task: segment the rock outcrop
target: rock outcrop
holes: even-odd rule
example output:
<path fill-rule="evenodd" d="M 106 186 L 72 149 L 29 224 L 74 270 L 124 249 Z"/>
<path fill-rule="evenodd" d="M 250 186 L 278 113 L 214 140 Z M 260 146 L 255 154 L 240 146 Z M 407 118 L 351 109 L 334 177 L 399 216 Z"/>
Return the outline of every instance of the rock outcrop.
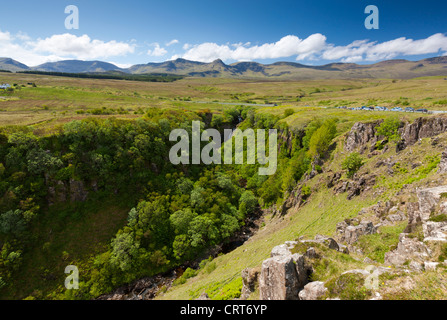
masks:
<path fill-rule="evenodd" d="M 407 204 L 407 210 L 409 223 L 404 233 L 400 235 L 398 246 L 395 250 L 386 253 L 385 258 L 385 263 L 391 265 L 402 265 L 408 262 L 411 269 L 422 270 L 424 264 L 432 258 L 432 252 L 426 244 L 427 241 L 439 241 L 443 242 L 447 241 L 447 221 L 431 221 L 436 217 L 447 212 L 447 186 L 440 186 L 438 187 L 421 189 L 417 190 L 418 202 Z M 421 235 L 414 234 L 417 230 L 421 226 L 423 239 L 420 239 Z"/>
<path fill-rule="evenodd" d="M 309 270 L 305 263 L 305 259 L 303 255 L 297 254 L 292 254 L 291 250 L 298 242 L 292 241 L 273 248 L 271 253 L 271 257 L 263 262 L 259 278 L 259 282 L 260 300 L 298 300 L 298 294 L 308 282 L 308 274 Z"/>
<path fill-rule="evenodd" d="M 399 242 L 396 250 L 385 253 L 385 264 L 390 265 L 394 265 L 401 266 L 406 263 L 410 263 L 411 262 L 420 264 L 427 260 L 431 257 L 431 253 L 428 247 L 422 242 L 417 239 L 411 237 L 410 238 L 408 234 L 402 233 L 399 238 Z"/>
<path fill-rule="evenodd" d="M 354 124 L 347 136 L 345 143 L 345 151 L 351 152 L 360 147 L 364 147 L 369 143 L 373 143 L 375 144 L 378 140 L 376 134 L 376 128 L 384 121 L 380 120 L 381 121 L 377 121 L 365 123 L 359 122 Z"/>
<path fill-rule="evenodd" d="M 364 235 L 373 234 L 377 233 L 378 226 L 374 226 L 374 224 L 370 221 L 363 220 L 360 222 L 358 222 L 358 219 L 348 219 L 344 221 L 337 224 L 337 234 L 339 235 L 340 241 L 345 242 L 350 245 L 351 245 L 358 241 L 359 238 Z"/>
<path fill-rule="evenodd" d="M 260 300 L 298 300 L 298 295 L 300 287 L 305 285 L 298 282 L 298 272 L 302 270 L 297 270 L 298 266 L 294 263 L 302 256 L 296 255 L 286 255 L 282 256 L 277 256 L 268 259 L 263 262 L 262 267 L 259 284 L 260 294 Z"/>
<path fill-rule="evenodd" d="M 403 128 L 401 136 L 402 140 L 405 142 L 405 146 L 409 146 L 415 144 L 419 139 L 431 137 L 435 136 L 447 131 L 447 118 L 443 117 L 437 117 L 433 118 L 420 118 L 416 119 L 413 123 L 408 124 Z"/>
<path fill-rule="evenodd" d="M 300 291 L 299 296 L 300 300 L 318 300 L 326 294 L 328 290 L 325 286 L 323 282 L 317 281 L 310 283 L 306 285 L 302 291 Z"/>

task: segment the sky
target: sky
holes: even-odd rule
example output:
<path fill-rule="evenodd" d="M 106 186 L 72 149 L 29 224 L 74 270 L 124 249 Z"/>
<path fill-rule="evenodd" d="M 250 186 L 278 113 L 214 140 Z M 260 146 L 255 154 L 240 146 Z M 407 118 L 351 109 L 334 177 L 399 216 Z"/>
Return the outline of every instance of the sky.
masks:
<path fill-rule="evenodd" d="M 5 5 L 0 11 L 0 57 L 9 57 L 33 67 L 42 63 L 70 59 L 107 61 L 122 67 L 153 62 L 159 62 L 181 58 L 197 61 L 208 62 L 219 59 L 227 63 L 242 61 L 254 61 L 265 63 L 280 61 L 291 61 L 311 65 L 320 65 L 335 62 L 348 62 L 367 64 L 390 59 L 418 60 L 429 57 L 447 55 L 447 1 L 431 0 L 420 1 L 380 0 L 316 0 L 312 1 L 290 0 L 234 0 L 142 1 L 64 0 L 38 1 L 23 0 Z M 79 29 L 66 29 L 66 21 L 72 12 L 65 13 L 66 6 L 75 5 L 79 12 Z M 372 12 L 365 13 L 365 9 L 369 4 L 378 8 L 378 29 L 366 29 L 365 22 Z"/>

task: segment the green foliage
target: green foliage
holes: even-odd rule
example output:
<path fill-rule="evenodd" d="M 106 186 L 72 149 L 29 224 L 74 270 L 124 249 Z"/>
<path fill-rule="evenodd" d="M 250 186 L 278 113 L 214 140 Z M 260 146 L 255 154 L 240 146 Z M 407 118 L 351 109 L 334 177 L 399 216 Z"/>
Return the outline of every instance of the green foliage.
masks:
<path fill-rule="evenodd" d="M 331 297 L 338 297 L 342 300 L 368 300 L 372 295 L 372 291 L 368 289 L 364 286 L 365 280 L 361 274 L 347 273 L 330 282 L 326 284 L 328 289 L 328 295 Z"/>
<path fill-rule="evenodd" d="M 342 164 L 342 168 L 343 170 L 347 170 L 347 177 L 352 178 L 357 171 L 362 167 L 364 162 L 360 155 L 356 152 L 355 152 L 353 153 L 352 153 L 344 160 Z"/>
<path fill-rule="evenodd" d="M 399 139 L 399 137 L 398 130 L 401 124 L 401 120 L 391 118 L 387 118 L 377 127 L 376 134 L 379 136 L 385 136 L 390 141 L 395 141 Z"/>
<path fill-rule="evenodd" d="M 436 222 L 442 222 L 447 221 L 447 215 L 445 214 L 441 214 L 439 215 L 431 216 L 429 220 L 429 221 Z"/>
<path fill-rule="evenodd" d="M 304 199 L 308 198 L 311 195 L 312 191 L 310 187 L 306 185 L 303 185 L 301 190 L 301 194 Z"/>
<path fill-rule="evenodd" d="M 239 298 L 241 294 L 243 284 L 241 276 L 226 283 L 218 282 L 214 283 L 207 288 L 205 292 L 207 293 L 211 300 L 233 300 Z"/>
<path fill-rule="evenodd" d="M 241 213 L 245 216 L 247 216 L 255 212 L 256 209 L 258 205 L 258 200 L 257 198 L 252 191 L 248 190 L 241 195 L 239 202 L 239 209 Z"/>
<path fill-rule="evenodd" d="M 173 282 L 174 287 L 175 286 L 183 284 L 187 282 L 187 280 L 197 275 L 198 271 L 190 268 L 187 268 L 182 275 Z"/>
<path fill-rule="evenodd" d="M 328 150 L 330 145 L 332 144 L 332 141 L 337 134 L 336 119 L 330 119 L 326 120 L 319 125 L 317 124 L 314 126 L 315 130 L 310 138 L 308 143 L 309 147 L 309 151 L 308 152 L 311 157 L 320 156 L 318 157 L 323 158 Z M 306 132 L 306 136 L 309 134 Z"/>
<path fill-rule="evenodd" d="M 21 210 L 11 210 L 7 212 L 0 215 L 0 233 L 18 235 L 24 231 L 26 227 L 26 223 L 25 219 Z"/>
<path fill-rule="evenodd" d="M 284 116 L 282 117 L 286 118 L 294 114 L 295 113 L 293 109 L 286 109 L 284 112 Z"/>

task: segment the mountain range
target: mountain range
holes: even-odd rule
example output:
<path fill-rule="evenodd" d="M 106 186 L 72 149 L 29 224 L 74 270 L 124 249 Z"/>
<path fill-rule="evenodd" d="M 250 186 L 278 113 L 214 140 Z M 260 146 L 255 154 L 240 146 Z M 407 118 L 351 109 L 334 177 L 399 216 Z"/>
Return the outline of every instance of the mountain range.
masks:
<path fill-rule="evenodd" d="M 10 58 L 0 58 L 0 70 L 8 70 L 12 72 L 29 71 L 59 72 L 68 73 L 102 73 L 119 72 L 131 74 L 142 74 L 159 73 L 198 77 L 246 78 L 259 79 L 295 80 L 332 79 L 377 78 L 407 79 L 424 76 L 447 76 L 447 56 L 423 59 L 419 61 L 411 61 L 400 59 L 383 61 L 375 64 L 363 65 L 351 63 L 333 63 L 320 66 L 305 65 L 292 62 L 278 62 L 271 64 L 263 64 L 255 62 L 239 62 L 227 65 L 221 59 L 208 63 L 180 59 L 158 63 L 152 63 L 135 65 L 125 69 L 110 63 L 99 61 L 68 60 L 55 62 L 49 62 L 35 67 L 31 67 Z"/>

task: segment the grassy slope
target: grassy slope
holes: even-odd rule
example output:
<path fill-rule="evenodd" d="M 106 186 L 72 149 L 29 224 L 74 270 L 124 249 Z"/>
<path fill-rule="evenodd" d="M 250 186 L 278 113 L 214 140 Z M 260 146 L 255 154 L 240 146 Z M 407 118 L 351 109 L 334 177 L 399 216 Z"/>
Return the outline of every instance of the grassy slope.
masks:
<path fill-rule="evenodd" d="M 435 169 L 426 175 L 418 173 L 418 169 L 429 166 L 427 155 L 438 156 L 447 141 L 447 134 L 443 134 L 439 146 L 433 146 L 428 138 L 398 154 L 391 148 L 386 153 L 370 158 L 365 157 L 365 164 L 359 172 L 360 176 L 373 171 L 378 177 L 376 186 L 363 194 L 348 201 L 345 194 L 335 195 L 332 190 L 328 190 L 324 184 L 326 173 L 318 175 L 306 184 L 314 190 L 306 205 L 297 210 L 293 209 L 284 217 L 265 217 L 266 226 L 242 246 L 234 251 L 215 259 L 216 268 L 210 275 L 202 271 L 199 275 L 188 280 L 186 284 L 174 287 L 166 293 L 157 298 L 186 300 L 196 298 L 204 292 L 220 288 L 241 276 L 242 269 L 261 266 L 263 260 L 269 258 L 272 248 L 287 241 L 295 240 L 301 236 L 312 238 L 317 234 L 334 235 L 337 223 L 345 219 L 357 216 L 360 210 L 378 202 L 395 198 L 396 193 L 400 191 L 399 200 L 414 200 L 414 188 L 439 185 L 447 183 L 447 177 L 437 175 Z M 399 235 L 406 226 L 406 222 L 401 222 L 393 226 L 383 227 L 380 234 L 372 236 L 365 236 L 360 243 L 365 254 L 361 259 L 367 256 L 382 263 L 384 254 L 391 246 L 397 244 Z M 345 271 L 358 268 L 364 269 L 368 265 L 329 251 L 325 254 L 335 261 L 328 269 L 318 270 L 319 281 L 335 279 Z M 395 289 L 397 297 L 404 299 L 445 298 L 445 292 L 440 281 L 435 281 L 433 273 L 418 274 L 418 282 L 426 284 L 436 282 L 438 285 L 430 290 L 422 290 L 423 285 L 419 284 L 420 293 Z M 324 165 L 324 171 L 341 172 L 341 163 L 345 156 L 342 145 L 343 139 L 339 136 L 337 148 L 334 152 L 332 161 Z M 408 171 L 396 171 L 392 176 L 387 172 L 386 167 L 374 168 L 377 162 L 391 157 L 404 166 Z M 392 282 L 407 275 L 387 279 L 383 277 L 380 288 L 385 298 L 392 299 Z M 417 178 L 411 185 L 403 185 L 402 182 L 412 178 Z M 411 170 L 411 165 L 419 162 L 421 166 Z M 257 299 L 256 292 L 252 298 Z M 369 218 L 364 214 L 361 218 Z M 350 256 L 358 256 L 355 252 Z M 347 180 L 345 174 L 342 179 Z"/>

